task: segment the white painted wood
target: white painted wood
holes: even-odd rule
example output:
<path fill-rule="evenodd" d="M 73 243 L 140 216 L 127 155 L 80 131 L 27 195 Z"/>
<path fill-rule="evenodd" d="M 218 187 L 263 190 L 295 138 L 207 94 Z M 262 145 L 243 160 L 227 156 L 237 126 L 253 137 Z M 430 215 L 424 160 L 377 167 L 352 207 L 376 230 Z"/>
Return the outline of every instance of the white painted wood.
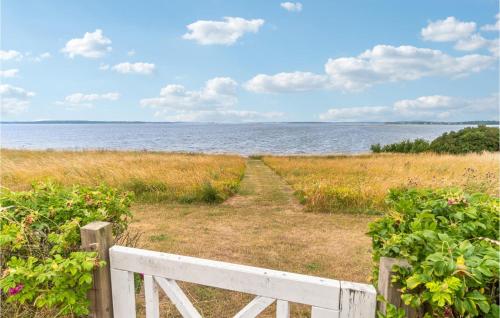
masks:
<path fill-rule="evenodd" d="M 275 299 L 266 297 L 258 296 L 257 296 L 233 317 L 236 318 L 254 318 L 258 315 L 263 311 L 275 301 Z"/>
<path fill-rule="evenodd" d="M 189 282 L 213 287 L 220 288 L 277 299 L 335 310 L 339 310 L 340 282 L 336 280 L 297 274 L 241 265 L 189 257 L 119 246 L 114 246 L 110 249 L 111 267 L 117 269 L 143 273 L 147 275 L 166 277 L 170 279 Z"/>
<path fill-rule="evenodd" d="M 177 284 L 174 280 L 172 280 L 160 277 L 155 277 L 155 279 L 158 284 L 165 292 L 172 302 L 176 307 L 181 315 L 185 318 L 203 318 L 194 307 L 182 290 Z"/>
<path fill-rule="evenodd" d="M 279 318 L 289 318 L 290 316 L 290 309 L 289 302 L 281 300 L 277 300 L 276 311 L 276 317 Z"/>
<path fill-rule="evenodd" d="M 371 318 L 376 316 L 376 297 L 377 293 L 375 287 L 371 285 L 342 281 L 341 282 L 340 311 L 340 318 Z"/>
<path fill-rule="evenodd" d="M 152 276 L 148 275 L 144 275 L 144 286 L 145 296 L 146 314 L 146 318 L 160 318 L 159 311 L 159 296 L 158 289 L 157 285 Z"/>
<path fill-rule="evenodd" d="M 132 272 L 122 270 L 112 269 L 111 270 L 112 299 L 113 301 L 113 313 L 114 317 L 127 318 L 135 318 L 136 316 L 135 294 L 134 283 L 134 277 Z"/>
<path fill-rule="evenodd" d="M 334 310 L 317 307 L 312 306 L 314 307 L 311 308 L 311 318 L 339 318 L 339 312 Z M 373 318 L 375 317 L 371 317 L 369 318 Z"/>

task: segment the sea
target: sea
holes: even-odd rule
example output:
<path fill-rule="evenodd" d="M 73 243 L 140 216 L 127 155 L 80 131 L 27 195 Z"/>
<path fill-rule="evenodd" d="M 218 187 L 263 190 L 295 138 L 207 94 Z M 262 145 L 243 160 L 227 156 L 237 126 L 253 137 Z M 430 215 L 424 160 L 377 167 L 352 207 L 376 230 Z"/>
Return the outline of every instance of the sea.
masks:
<path fill-rule="evenodd" d="M 111 150 L 131 150 L 208 153 L 231 153 L 244 155 L 261 154 L 287 155 L 294 154 L 353 154 L 369 152 L 372 144 L 379 143 L 383 145 L 409 139 L 421 138 L 431 140 L 446 132 L 462 129 L 465 125 L 435 124 L 394 124 L 372 123 L 254 123 L 232 124 L 204 123 L 1 123 L 0 128 L 0 148 L 24 149 L 83 150 L 88 149 Z"/>

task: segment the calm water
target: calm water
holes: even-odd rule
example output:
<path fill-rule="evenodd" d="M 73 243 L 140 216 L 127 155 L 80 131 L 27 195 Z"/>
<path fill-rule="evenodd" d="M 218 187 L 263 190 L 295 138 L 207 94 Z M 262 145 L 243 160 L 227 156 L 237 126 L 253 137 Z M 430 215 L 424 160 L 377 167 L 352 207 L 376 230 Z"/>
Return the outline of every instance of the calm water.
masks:
<path fill-rule="evenodd" d="M 374 124 L 303 123 L 263 123 L 241 124 L 176 123 L 170 124 L 147 123 L 136 124 L 113 123 L 108 124 L 1 124 L 1 146 L 5 148 L 32 149 L 108 149 L 151 150 L 220 153 L 237 153 L 245 155 L 258 153 L 289 154 L 359 153 L 369 151 L 370 144 L 379 143 L 383 144 L 416 138 L 433 139 L 444 132 L 463 128 L 465 126 L 453 125 L 398 125 Z"/>

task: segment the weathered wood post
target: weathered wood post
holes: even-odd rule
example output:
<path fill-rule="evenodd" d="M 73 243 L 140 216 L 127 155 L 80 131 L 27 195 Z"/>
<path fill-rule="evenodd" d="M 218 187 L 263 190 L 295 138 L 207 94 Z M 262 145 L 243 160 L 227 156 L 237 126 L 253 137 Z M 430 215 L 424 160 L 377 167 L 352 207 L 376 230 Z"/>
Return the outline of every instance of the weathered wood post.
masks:
<path fill-rule="evenodd" d="M 397 265 L 403 267 L 410 267 L 409 263 L 406 260 L 386 257 L 381 257 L 380 260 L 379 270 L 378 285 L 378 293 L 384 297 L 387 302 L 394 305 L 398 308 L 402 308 L 405 310 L 407 318 L 415 318 L 419 317 L 417 311 L 409 306 L 405 305 L 401 298 L 401 293 L 399 290 L 400 286 L 398 286 L 392 283 L 392 266 Z M 378 304 L 380 311 L 386 314 L 386 304 L 381 302 Z"/>
<path fill-rule="evenodd" d="M 93 287 L 89 292 L 88 296 L 90 301 L 90 313 L 89 317 L 96 318 L 113 318 L 112 302 L 111 283 L 109 255 L 109 248 L 113 245 L 112 226 L 110 222 L 91 222 L 80 229 L 82 248 L 87 251 L 94 251 L 98 253 L 99 259 L 105 261 L 106 265 L 102 267 L 94 269 L 93 276 Z"/>

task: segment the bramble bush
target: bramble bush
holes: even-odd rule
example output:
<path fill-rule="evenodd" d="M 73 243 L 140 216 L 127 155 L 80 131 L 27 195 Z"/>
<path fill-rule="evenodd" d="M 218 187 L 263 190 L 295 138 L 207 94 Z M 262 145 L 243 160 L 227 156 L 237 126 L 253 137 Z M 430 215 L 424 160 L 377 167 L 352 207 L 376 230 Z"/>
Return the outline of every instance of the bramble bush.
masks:
<path fill-rule="evenodd" d="M 33 186 L 32 191 L 14 192 L 4 188 L 0 189 L 0 247 L 2 251 L 2 273 L 0 281 L 3 314 L 20 317 L 34 317 L 36 312 L 44 311 L 54 315 L 82 316 L 88 314 L 88 305 L 87 292 L 92 286 L 92 271 L 95 267 L 105 265 L 94 252 L 81 251 L 80 227 L 94 221 L 106 221 L 112 223 L 113 233 L 116 237 L 126 230 L 131 214 L 129 209 L 131 202 L 131 195 L 127 193 L 119 193 L 114 189 L 104 186 L 94 188 L 79 186 L 66 188 L 50 183 L 41 183 Z"/>
<path fill-rule="evenodd" d="M 424 311 L 426 317 L 499 317 L 499 278 L 500 256 L 499 227 L 500 199 L 481 193 L 469 194 L 457 189 L 422 190 L 412 189 L 399 189 L 390 191 L 388 202 L 391 209 L 383 218 L 371 223 L 369 232 L 373 243 L 374 275 L 376 281 L 379 260 L 381 256 L 406 259 L 411 267 L 393 266 L 393 282 L 402 286 L 402 299 L 406 304 Z M 395 311 L 393 317 L 399 317 Z"/>

